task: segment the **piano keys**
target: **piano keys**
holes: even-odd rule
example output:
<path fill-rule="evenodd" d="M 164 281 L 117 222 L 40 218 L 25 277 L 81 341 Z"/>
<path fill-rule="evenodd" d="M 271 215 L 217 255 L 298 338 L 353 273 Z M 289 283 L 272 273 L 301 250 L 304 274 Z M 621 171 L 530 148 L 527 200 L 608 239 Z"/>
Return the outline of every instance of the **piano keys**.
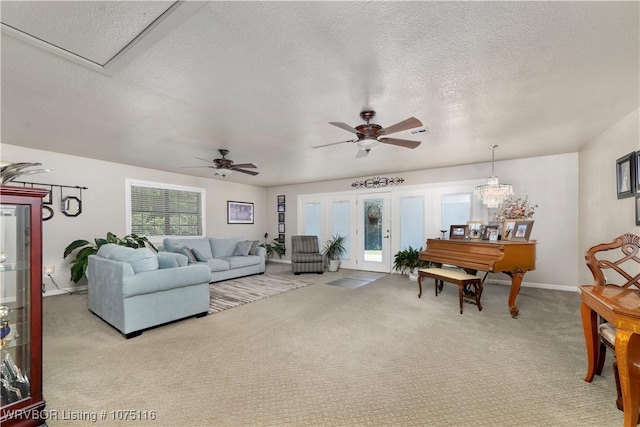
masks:
<path fill-rule="evenodd" d="M 519 312 L 515 302 L 520 289 L 523 278 L 526 272 L 535 269 L 536 247 L 536 241 L 488 241 L 473 239 L 428 239 L 425 251 L 420 252 L 419 258 L 440 267 L 444 264 L 452 265 L 462 268 L 468 272 L 474 274 L 478 271 L 485 271 L 495 273 L 503 272 L 511 278 L 511 288 L 508 303 L 509 310 L 512 317 L 516 318 Z"/>

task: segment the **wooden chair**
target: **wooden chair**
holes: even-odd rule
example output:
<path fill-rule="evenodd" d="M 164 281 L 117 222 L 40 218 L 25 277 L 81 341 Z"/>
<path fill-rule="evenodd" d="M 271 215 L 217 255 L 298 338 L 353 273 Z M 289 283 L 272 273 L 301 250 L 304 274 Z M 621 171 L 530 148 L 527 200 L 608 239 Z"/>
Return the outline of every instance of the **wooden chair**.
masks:
<path fill-rule="evenodd" d="M 588 249 L 585 254 L 586 263 L 594 278 L 594 286 L 616 286 L 627 288 L 634 286 L 640 289 L 640 237 L 629 232 L 618 237 L 611 242 L 599 244 Z M 615 352 L 615 326 L 603 320 L 599 327 L 600 346 L 597 364 L 596 374 L 600 375 L 604 366 L 607 348 Z M 616 404 L 619 410 L 623 410 L 622 396 L 617 365 L 614 360 L 613 367 L 617 393 Z"/>

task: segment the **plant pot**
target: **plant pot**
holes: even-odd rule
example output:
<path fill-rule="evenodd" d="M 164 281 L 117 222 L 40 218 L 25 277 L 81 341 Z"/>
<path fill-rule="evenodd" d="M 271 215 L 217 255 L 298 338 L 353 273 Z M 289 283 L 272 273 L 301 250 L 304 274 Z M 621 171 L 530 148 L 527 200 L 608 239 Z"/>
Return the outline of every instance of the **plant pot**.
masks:
<path fill-rule="evenodd" d="M 328 271 L 333 272 L 334 272 L 338 271 L 340 263 L 340 260 L 330 260 L 329 263 Z"/>
<path fill-rule="evenodd" d="M 415 268 L 411 270 L 408 275 L 410 281 L 417 281 L 418 275 L 418 270 L 419 269 Z"/>

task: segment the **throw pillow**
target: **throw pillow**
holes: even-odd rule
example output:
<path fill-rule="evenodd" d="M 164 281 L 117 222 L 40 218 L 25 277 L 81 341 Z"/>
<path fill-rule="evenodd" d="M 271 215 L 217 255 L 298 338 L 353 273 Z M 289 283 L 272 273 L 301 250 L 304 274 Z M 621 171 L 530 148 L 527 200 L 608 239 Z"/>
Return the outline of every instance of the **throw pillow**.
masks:
<path fill-rule="evenodd" d="M 193 254 L 191 249 L 190 248 L 185 246 L 181 246 L 178 250 L 177 252 L 187 256 L 188 260 L 189 263 L 196 262 L 196 259 Z"/>
<path fill-rule="evenodd" d="M 257 253 L 255 253 L 259 243 L 258 239 L 253 241 L 249 241 L 251 242 L 251 247 L 248 255 L 254 255 Z"/>
<path fill-rule="evenodd" d="M 248 241 L 241 241 L 236 244 L 236 247 L 233 253 L 233 256 L 246 256 L 248 255 L 251 248 L 252 242 Z"/>
<path fill-rule="evenodd" d="M 193 248 L 192 247 L 191 251 L 196 261 L 201 262 L 207 262 L 207 260 L 197 249 Z"/>

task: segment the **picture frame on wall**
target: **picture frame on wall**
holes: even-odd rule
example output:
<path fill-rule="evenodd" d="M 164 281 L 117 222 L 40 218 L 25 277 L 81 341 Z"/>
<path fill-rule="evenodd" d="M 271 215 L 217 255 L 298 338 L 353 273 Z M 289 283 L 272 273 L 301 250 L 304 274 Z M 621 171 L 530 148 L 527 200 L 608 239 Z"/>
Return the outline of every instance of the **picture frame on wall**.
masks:
<path fill-rule="evenodd" d="M 228 201 L 227 204 L 228 207 L 227 212 L 227 224 L 254 224 L 254 204 L 249 202 Z"/>
<path fill-rule="evenodd" d="M 277 209 L 278 212 L 285 212 L 286 209 L 285 208 L 286 205 L 284 204 L 278 204 Z"/>
<path fill-rule="evenodd" d="M 469 238 L 469 225 L 465 224 L 463 225 L 451 225 L 450 228 L 450 239 L 465 239 Z"/>
<path fill-rule="evenodd" d="M 635 153 L 635 157 L 634 161 L 635 165 L 635 193 L 640 196 L 640 170 L 639 172 L 640 166 L 640 151 L 636 151 Z"/>
<path fill-rule="evenodd" d="M 279 212 L 278 215 L 278 222 L 280 223 L 284 223 L 285 221 L 285 213 L 283 212 Z"/>
<path fill-rule="evenodd" d="M 514 228 L 512 232 L 510 240 L 515 241 L 528 241 L 530 236 L 534 221 L 528 220 L 526 221 L 516 221 Z"/>
<path fill-rule="evenodd" d="M 278 226 L 278 233 L 285 233 L 285 224 L 283 223 L 279 223 Z"/>
<path fill-rule="evenodd" d="M 286 243 L 285 242 L 285 234 L 279 234 L 278 237 L 278 242 L 282 244 Z"/>
<path fill-rule="evenodd" d="M 502 239 L 505 240 L 511 240 L 511 239 L 515 225 L 517 221 L 518 220 L 512 219 L 508 219 L 504 221 L 503 230 L 503 235 Z"/>
<path fill-rule="evenodd" d="M 285 196 L 286 195 L 278 195 L 277 198 L 277 203 L 280 204 L 284 204 L 286 199 Z"/>
<path fill-rule="evenodd" d="M 632 152 L 616 160 L 616 175 L 617 197 L 619 199 L 630 197 L 636 193 L 636 159 L 637 155 L 636 152 Z"/>
<path fill-rule="evenodd" d="M 640 196 L 637 196 L 635 200 L 636 201 L 635 205 L 635 209 L 636 225 L 640 225 Z"/>
<path fill-rule="evenodd" d="M 481 230 L 483 223 L 482 221 L 468 221 L 467 224 L 469 227 L 469 237 L 472 239 L 479 239 L 481 236 Z"/>

